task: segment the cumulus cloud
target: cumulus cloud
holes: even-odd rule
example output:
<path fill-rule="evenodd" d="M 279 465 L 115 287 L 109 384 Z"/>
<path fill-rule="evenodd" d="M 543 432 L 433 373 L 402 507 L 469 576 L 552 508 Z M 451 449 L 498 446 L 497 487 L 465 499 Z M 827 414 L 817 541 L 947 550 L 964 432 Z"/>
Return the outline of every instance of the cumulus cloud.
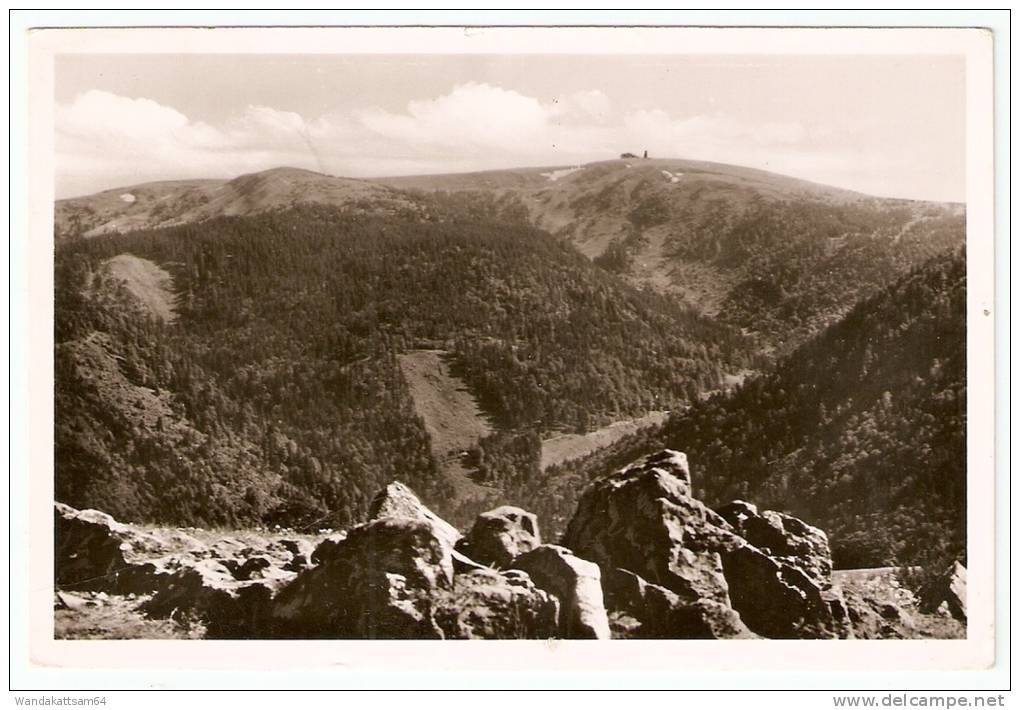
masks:
<path fill-rule="evenodd" d="M 600 124 L 605 122 L 609 119 L 611 108 L 609 97 L 599 90 L 590 90 L 578 92 L 554 99 L 549 110 L 552 117 L 556 120 L 576 120 L 589 121 Z"/>
<path fill-rule="evenodd" d="M 508 90 L 483 84 L 469 83 L 454 88 L 449 94 L 428 100 L 409 102 L 406 113 L 392 113 L 376 109 L 363 112 L 359 117 L 366 128 L 381 135 L 411 144 L 420 143 L 446 147 L 469 146 L 476 148 L 512 149 L 522 142 L 535 141 L 547 128 L 547 111 L 536 99 Z"/>
<path fill-rule="evenodd" d="M 230 118 L 213 125 L 144 97 L 126 97 L 100 91 L 87 91 L 56 110 L 58 194 L 77 194 L 149 180 L 198 177 L 224 177 L 284 165 L 307 168 L 340 175 L 367 176 L 475 170 L 528 165 L 570 164 L 614 157 L 621 152 L 647 150 L 654 156 L 712 160 L 803 173 L 834 157 L 816 147 L 821 130 L 798 123 L 765 123 L 714 113 L 677 117 L 659 109 L 617 110 L 605 92 L 592 90 L 541 99 L 491 84 L 471 82 L 455 86 L 444 95 L 409 101 L 402 112 L 373 107 L 312 118 L 266 106 L 245 106 Z"/>
<path fill-rule="evenodd" d="M 222 125 L 214 126 L 188 117 L 175 109 L 145 98 L 130 98 L 100 91 L 90 91 L 79 95 L 71 104 L 57 106 L 55 119 L 58 192 L 78 192 L 149 180 L 200 177 L 223 177 L 282 164 L 295 164 L 315 169 L 321 167 L 308 145 L 312 130 L 298 114 L 251 105 Z"/>

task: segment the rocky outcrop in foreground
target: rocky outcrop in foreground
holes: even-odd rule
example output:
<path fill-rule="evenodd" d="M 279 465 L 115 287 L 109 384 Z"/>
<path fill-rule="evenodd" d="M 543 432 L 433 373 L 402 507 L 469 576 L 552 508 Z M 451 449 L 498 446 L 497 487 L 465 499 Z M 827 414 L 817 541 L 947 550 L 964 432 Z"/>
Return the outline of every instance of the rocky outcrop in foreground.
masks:
<path fill-rule="evenodd" d="M 967 618 L 967 570 L 961 563 L 957 561 L 941 574 L 928 582 L 921 591 L 921 608 L 926 611 L 938 613 L 949 616 L 961 622 L 966 622 Z"/>
<path fill-rule="evenodd" d="M 55 508 L 57 605 L 68 613 L 84 608 L 83 594 L 129 596 L 147 619 L 195 620 L 208 638 L 583 639 L 636 638 L 852 638 L 857 611 L 849 609 L 834 581 L 826 534 L 796 518 L 737 501 L 713 510 L 694 498 L 684 454 L 667 449 L 589 484 L 559 546 L 542 542 L 536 516 L 509 505 L 481 514 L 465 536 L 430 510 L 404 485 L 394 482 L 378 493 L 366 521 L 345 532 L 316 538 L 283 535 L 204 542 L 181 531 L 146 531 L 119 523 L 99 511 L 79 511 L 58 503 Z"/>
<path fill-rule="evenodd" d="M 759 513 L 753 505 L 737 501 L 714 511 L 691 496 L 691 482 L 686 458 L 682 453 L 665 450 L 592 483 L 582 496 L 564 538 L 564 544 L 612 573 L 610 588 L 618 611 L 631 618 L 626 623 L 639 636 L 686 638 L 746 637 L 756 635 L 777 638 L 846 638 L 852 635 L 844 601 L 831 583 L 831 558 L 825 533 L 796 519 L 769 512 Z"/>

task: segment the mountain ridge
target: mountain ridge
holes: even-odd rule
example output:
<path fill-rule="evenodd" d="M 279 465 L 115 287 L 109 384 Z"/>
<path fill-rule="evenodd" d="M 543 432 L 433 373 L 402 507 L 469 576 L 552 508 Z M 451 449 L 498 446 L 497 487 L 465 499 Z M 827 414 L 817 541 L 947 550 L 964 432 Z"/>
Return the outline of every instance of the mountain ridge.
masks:
<path fill-rule="evenodd" d="M 845 314 L 852 305 L 936 253 L 964 242 L 966 208 L 957 204 L 881 198 L 751 168 L 681 159 L 620 159 L 560 168 L 523 168 L 443 175 L 368 179 L 341 178 L 296 168 L 279 168 L 212 183 L 157 183 L 116 190 L 55 204 L 58 243 L 79 236 L 193 224 L 221 216 L 257 215 L 306 206 L 337 207 L 353 214 L 405 214 L 417 220 L 487 218 L 490 213 L 527 221 L 638 288 L 646 288 L 679 300 L 699 312 L 759 338 L 762 353 L 786 353 Z"/>
<path fill-rule="evenodd" d="M 125 231 L 141 227 L 165 226 L 168 222 L 138 224 L 129 221 L 122 224 L 101 224 L 102 230 L 94 232 L 95 226 L 77 234 L 67 225 L 60 223 L 69 221 L 77 208 L 87 207 L 90 203 L 137 193 L 195 191 L 257 180 L 300 178 L 320 182 L 328 181 L 345 187 L 372 185 L 402 189 L 488 190 L 495 189 L 508 190 L 525 187 L 541 187 L 564 178 L 549 178 L 549 174 L 558 171 L 620 166 L 660 169 L 667 167 L 753 179 L 777 181 L 809 191 L 833 195 L 844 195 L 847 200 L 888 200 L 909 203 L 956 205 L 960 203 L 882 197 L 770 171 L 731 164 L 675 158 L 599 160 L 579 165 L 557 165 L 496 169 L 442 174 L 406 175 L 360 178 L 334 175 L 292 166 L 281 166 L 225 178 L 191 178 L 149 181 L 114 187 L 96 192 L 56 199 L 56 233 L 62 236 L 91 236 L 112 231 Z M 220 215 L 200 213 L 186 217 L 207 219 Z M 178 218 L 173 223 L 182 223 L 190 220 Z"/>
<path fill-rule="evenodd" d="M 235 214 L 57 242 L 58 487 L 70 503 L 175 521 L 301 523 L 332 515 L 345 525 L 365 511 L 369 488 L 398 474 L 460 523 L 492 500 L 464 507 L 438 474 L 436 456 L 397 363 L 400 353 L 428 348 L 452 353 L 451 371 L 497 426 L 460 455 L 474 482 L 501 495 L 512 489 L 519 500 L 561 486 L 542 470 L 542 436 L 595 431 L 605 424 L 662 410 L 706 412 L 699 401 L 714 390 L 732 389 L 734 372 L 763 371 L 738 390 L 752 393 L 806 343 L 825 334 L 937 256 L 958 252 L 966 234 L 962 207 L 861 197 L 850 200 L 805 198 L 797 182 L 757 190 L 744 176 L 695 173 L 690 163 L 633 159 L 569 168 L 495 172 L 483 190 L 404 189 L 287 169 L 251 174 L 219 185 L 220 198 L 199 200 L 187 185 L 169 184 L 192 217 L 230 208 Z M 875 400 L 847 420 L 841 399 L 826 400 L 824 417 L 811 399 L 768 451 L 761 451 L 741 409 L 725 417 L 735 443 L 685 440 L 678 444 L 741 484 L 740 475 L 768 477 L 770 461 L 783 460 L 790 475 L 837 460 L 842 441 L 836 423 L 824 432 L 824 447 L 806 457 L 784 443 L 811 419 L 842 422 L 862 441 L 877 432 L 906 441 L 931 430 L 927 416 L 959 400 L 955 369 L 907 360 L 902 365 L 920 381 L 860 380 Z M 85 285 L 112 281 L 102 265 L 125 254 L 147 261 L 174 277 L 174 323 L 150 323 L 113 283 L 90 291 Z M 833 526 L 841 558 L 884 565 L 905 555 L 898 532 L 868 549 L 848 551 L 842 540 L 865 534 L 858 523 L 840 518 Z M 118 210 L 150 210 L 160 196 L 140 190 L 104 193 Z M 960 346 L 953 313 L 939 313 L 951 342 L 922 345 L 925 352 Z M 932 302 L 959 295 L 960 283 L 936 280 L 925 286 Z M 727 445 L 754 453 L 745 472 L 724 452 Z M 894 302 L 880 309 L 887 323 L 900 323 L 904 304 Z M 928 384 L 950 393 L 941 405 L 925 399 Z M 509 174 L 508 181 L 542 186 L 505 189 L 491 186 Z M 541 512 L 569 493 L 531 502 Z M 785 398 L 800 387 L 795 377 L 782 388 Z M 769 488 L 778 508 L 791 503 Z M 880 343 L 886 333 L 864 319 Z M 951 510 L 937 513 L 955 530 Z"/>
<path fill-rule="evenodd" d="M 243 174 L 230 179 L 213 179 L 158 181 L 111 189 L 90 195 L 59 200 L 55 204 L 55 236 L 58 241 L 103 234 L 197 223 L 218 217 L 254 214 L 306 204 L 326 204 L 364 211 L 391 211 L 413 208 L 412 200 L 394 190 L 365 180 L 333 176 L 299 168 L 279 167 L 267 170 Z"/>

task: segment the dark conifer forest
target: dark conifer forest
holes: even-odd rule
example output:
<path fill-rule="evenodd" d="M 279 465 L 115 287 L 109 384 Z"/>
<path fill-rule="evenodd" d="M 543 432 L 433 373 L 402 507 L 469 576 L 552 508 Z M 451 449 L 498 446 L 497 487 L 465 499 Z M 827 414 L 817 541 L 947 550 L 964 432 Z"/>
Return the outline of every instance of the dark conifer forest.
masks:
<path fill-rule="evenodd" d="M 416 213 L 378 217 L 320 206 L 70 242 L 57 252 L 57 496 L 77 507 L 98 507 L 122 519 L 197 524 L 347 525 L 362 516 L 373 493 L 392 479 L 403 480 L 441 511 L 449 498 L 396 362 L 396 354 L 414 347 L 442 347 L 453 353 L 458 372 L 496 422 L 526 442 L 552 430 L 585 430 L 610 420 L 679 405 L 718 385 L 723 374 L 756 364 L 750 341 L 728 326 L 716 324 L 661 295 L 632 288 L 549 236 L 496 209 L 486 222 L 449 199 L 437 200 L 428 218 Z M 177 293 L 177 319 L 169 325 L 147 316 L 115 282 L 104 283 L 101 264 L 123 252 L 152 261 L 171 271 Z M 112 359 L 121 395 L 110 395 L 111 379 L 94 376 Z M 479 476 L 503 486 L 510 474 L 490 465 Z"/>
<path fill-rule="evenodd" d="M 581 482 L 664 445 L 687 452 L 697 494 L 715 505 L 740 497 L 796 515 L 828 531 L 833 544 L 835 565 L 848 568 L 924 563 L 966 558 L 966 261 L 962 248 L 933 258 L 872 298 L 857 305 L 847 317 L 807 343 L 765 375 L 752 378 L 732 392 L 716 394 L 671 417 L 661 430 L 629 439 L 583 460 L 545 471 L 540 494 L 526 500 L 555 525 L 570 516 Z"/>
<path fill-rule="evenodd" d="M 797 515 L 829 532 L 837 566 L 858 567 L 939 561 L 965 555 L 966 453 L 966 283 L 962 208 L 788 188 L 777 178 L 692 170 L 682 183 L 663 179 L 658 168 L 624 170 L 606 163 L 554 184 L 574 201 L 557 200 L 544 177 L 535 192 L 381 189 L 366 182 L 342 182 L 343 205 L 311 201 L 282 207 L 251 205 L 245 213 L 119 234 L 70 233 L 64 223 L 55 254 L 56 497 L 75 508 L 98 508 L 126 521 L 209 526 L 346 527 L 363 517 L 374 493 L 394 479 L 408 484 L 438 513 L 463 527 L 481 510 L 508 503 L 536 512 L 551 539 L 562 529 L 585 482 L 662 445 L 688 453 L 698 496 L 716 505 L 738 497 Z M 489 433 L 445 461 L 437 453 L 400 359 L 414 350 L 438 351 L 485 417 Z M 664 427 L 635 434 L 579 459 L 542 469 L 543 440 L 667 410 L 673 412 Z M 109 260 L 126 255 L 169 273 L 174 315 L 163 319 L 108 271 Z M 692 299 L 641 284 L 640 273 L 663 276 L 717 307 L 696 310 Z M 553 233 L 536 227 L 536 212 L 570 209 L 575 221 Z M 590 260 L 579 251 L 590 234 L 618 234 Z M 147 188 L 147 204 L 161 205 L 158 185 Z M 59 211 L 91 209 L 86 197 Z M 474 481 L 451 480 L 451 464 Z M 334 178 L 301 174 L 320 187 Z M 648 262 L 653 237 L 662 260 Z M 171 210 L 154 223 L 177 219 Z"/>

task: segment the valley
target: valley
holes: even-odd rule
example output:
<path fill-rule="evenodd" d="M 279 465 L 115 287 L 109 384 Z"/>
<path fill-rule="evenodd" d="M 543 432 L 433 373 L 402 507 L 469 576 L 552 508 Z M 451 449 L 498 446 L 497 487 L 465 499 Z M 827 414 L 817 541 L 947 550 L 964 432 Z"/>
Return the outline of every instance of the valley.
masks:
<path fill-rule="evenodd" d="M 960 250 L 933 259 L 856 307 L 844 319 L 767 371 L 750 377 L 731 391 L 715 393 L 670 418 L 660 430 L 630 438 L 563 467 L 559 475 L 573 481 L 584 480 L 613 465 L 664 445 L 684 451 L 713 474 L 701 477 L 704 498 L 711 503 L 748 496 L 822 526 L 831 536 L 836 567 L 852 568 L 961 559 L 965 556 L 966 469 L 965 260 Z M 570 510 L 572 486 L 563 486 L 562 510 Z"/>
<path fill-rule="evenodd" d="M 861 568 L 965 558 L 962 449 L 966 398 L 963 319 L 965 214 L 962 206 L 877 198 L 756 170 L 694 161 L 629 159 L 568 166 L 363 181 L 282 168 L 226 180 L 150 183 L 56 203 L 57 493 L 62 502 L 146 524 L 347 528 L 365 517 L 375 491 L 398 479 L 457 527 L 467 526 L 480 512 L 509 502 L 529 509 L 553 536 L 564 532 L 583 486 L 608 470 L 664 445 L 687 452 L 714 475 L 695 477 L 708 504 L 750 496 L 827 530 L 837 566 Z"/>
<path fill-rule="evenodd" d="M 413 350 L 397 356 L 417 413 L 422 418 L 430 439 L 430 446 L 437 465 L 452 487 L 457 502 L 499 493 L 499 491 L 476 483 L 472 477 L 478 473 L 466 465 L 471 451 L 477 448 L 480 441 L 495 431 L 490 419 L 479 407 L 476 399 L 463 381 L 451 373 L 450 353 L 440 350 Z M 577 434 L 565 433 L 556 434 L 542 440 L 540 467 L 544 469 L 576 459 L 614 443 L 645 428 L 661 426 L 670 413 L 661 410 L 631 420 L 617 421 L 590 432 Z"/>
<path fill-rule="evenodd" d="M 1009 33 L 991 10 L 970 22 L 777 27 L 580 23 L 357 25 L 356 10 L 334 25 L 113 22 L 109 28 L 28 22 L 10 56 L 30 68 L 12 125 L 15 210 L 11 224 L 12 424 L 11 491 L 13 593 L 12 690 L 19 704 L 106 704 L 106 695 L 39 695 L 125 677 L 124 688 L 185 688 L 194 669 L 208 690 L 251 674 L 255 689 L 356 688 L 378 676 L 394 689 L 436 683 L 535 685 L 623 688 L 628 680 L 697 691 L 721 668 L 727 691 L 803 686 L 833 676 L 835 705 L 895 696 L 896 677 L 945 671 L 965 675 L 975 700 L 1002 680 L 1001 498 L 1002 296 L 1003 191 L 999 100 Z M 401 644 L 413 640 L 530 641 L 510 646 Z M 165 655 L 133 641 L 172 641 Z"/>

